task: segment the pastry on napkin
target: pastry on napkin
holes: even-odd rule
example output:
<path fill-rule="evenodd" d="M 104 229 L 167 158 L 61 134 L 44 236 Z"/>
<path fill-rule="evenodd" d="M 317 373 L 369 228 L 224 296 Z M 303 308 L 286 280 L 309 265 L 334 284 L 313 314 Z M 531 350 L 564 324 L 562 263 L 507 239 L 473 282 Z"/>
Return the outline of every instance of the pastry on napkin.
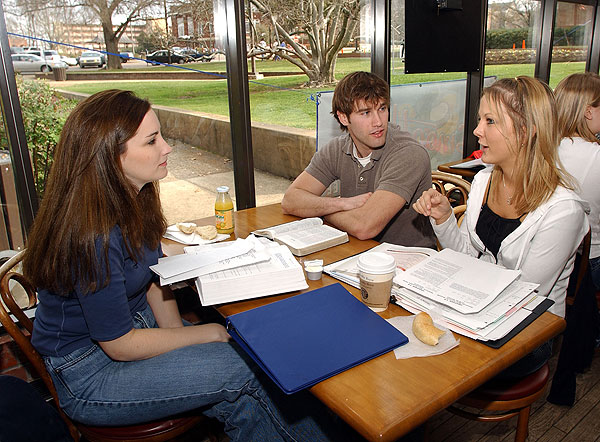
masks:
<path fill-rule="evenodd" d="M 164 235 L 165 238 L 173 240 L 186 245 L 199 245 L 222 241 L 229 238 L 231 234 L 222 234 L 216 233 L 216 226 L 213 231 L 212 226 L 198 226 L 194 223 L 178 223 L 168 227 Z"/>
<path fill-rule="evenodd" d="M 405 359 L 415 357 L 423 357 L 436 355 L 444 353 L 459 345 L 459 340 L 456 339 L 451 331 L 438 324 L 434 325 L 445 332 L 440 338 L 438 344 L 434 346 L 428 345 L 420 341 L 414 334 L 412 330 L 413 321 L 417 315 L 399 316 L 386 320 L 392 325 L 408 337 L 409 341 L 406 345 L 399 347 L 393 351 L 397 359 Z"/>

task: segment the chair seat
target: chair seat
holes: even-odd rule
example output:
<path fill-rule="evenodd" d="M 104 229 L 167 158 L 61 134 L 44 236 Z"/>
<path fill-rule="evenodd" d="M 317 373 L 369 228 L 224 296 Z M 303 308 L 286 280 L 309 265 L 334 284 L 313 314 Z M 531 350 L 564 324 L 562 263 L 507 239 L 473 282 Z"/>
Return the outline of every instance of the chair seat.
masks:
<path fill-rule="evenodd" d="M 97 440 L 111 440 L 120 441 L 125 440 L 129 441 L 149 439 L 156 440 L 160 440 L 160 434 L 169 434 L 169 439 L 190 429 L 206 418 L 200 414 L 196 416 L 187 416 L 175 417 L 168 419 L 154 421 L 146 423 L 119 427 L 103 427 L 80 425 L 77 426 L 81 433 L 88 439 L 92 441 Z"/>
<path fill-rule="evenodd" d="M 498 380 L 492 379 L 478 388 L 468 395 L 471 398 L 483 401 L 508 401 L 515 400 L 530 396 L 544 388 L 549 378 L 549 369 L 548 364 L 544 364 L 541 368 L 526 377 L 517 379 L 506 379 Z"/>

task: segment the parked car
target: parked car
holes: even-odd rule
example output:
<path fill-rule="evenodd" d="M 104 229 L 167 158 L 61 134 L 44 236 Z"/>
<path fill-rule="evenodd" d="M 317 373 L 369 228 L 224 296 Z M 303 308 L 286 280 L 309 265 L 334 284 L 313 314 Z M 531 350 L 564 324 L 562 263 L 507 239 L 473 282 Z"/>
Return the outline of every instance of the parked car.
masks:
<path fill-rule="evenodd" d="M 25 53 L 29 54 L 33 54 L 41 57 L 47 60 L 49 60 L 57 62 L 61 61 L 61 60 L 60 56 L 56 50 L 49 50 L 33 49 L 29 49 L 31 50 L 26 50 Z"/>
<path fill-rule="evenodd" d="M 125 63 L 129 60 L 127 59 L 132 59 L 135 57 L 134 53 L 130 52 L 121 52 L 120 54 L 121 62 Z"/>
<path fill-rule="evenodd" d="M 49 72 L 58 67 L 68 68 L 67 64 L 61 61 L 46 60 L 34 54 L 28 53 L 23 53 L 19 54 L 13 54 L 12 57 L 14 72 L 27 73 Z"/>
<path fill-rule="evenodd" d="M 104 66 L 105 62 L 101 54 L 96 52 L 89 51 L 87 52 L 83 52 L 77 60 L 79 65 L 82 69 L 86 67 L 96 67 L 101 68 Z"/>
<path fill-rule="evenodd" d="M 194 49 L 191 49 L 188 48 L 177 51 L 179 53 L 190 57 L 194 59 L 195 60 L 201 59 L 203 56 L 203 54 Z"/>
<path fill-rule="evenodd" d="M 65 62 L 68 66 L 77 66 L 78 63 L 76 58 L 62 55 L 64 56 L 60 56 L 61 60 L 61 61 Z"/>
<path fill-rule="evenodd" d="M 159 50 L 147 56 L 147 61 L 153 64 L 161 64 L 159 63 L 168 64 L 169 62 L 169 50 Z M 186 55 L 173 51 L 171 51 L 171 58 L 170 63 L 185 63 L 193 60 L 192 58 Z"/>

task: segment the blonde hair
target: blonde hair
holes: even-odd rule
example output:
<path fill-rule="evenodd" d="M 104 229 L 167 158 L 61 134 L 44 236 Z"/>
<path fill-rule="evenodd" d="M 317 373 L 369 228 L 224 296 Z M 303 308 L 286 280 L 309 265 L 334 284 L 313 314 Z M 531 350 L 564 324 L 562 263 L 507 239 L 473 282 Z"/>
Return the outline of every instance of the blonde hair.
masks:
<path fill-rule="evenodd" d="M 559 83 L 555 89 L 555 93 L 558 107 L 558 127 L 561 138 L 570 137 L 580 137 L 590 142 L 594 142 L 598 143 L 598 140 L 593 132 L 589 129 L 585 115 L 586 110 L 588 106 L 596 107 L 600 105 L 600 75 L 593 73 L 587 72 L 573 74 L 565 78 Z"/>
<path fill-rule="evenodd" d="M 507 138 L 507 144 L 516 157 L 515 166 L 512 175 L 517 185 L 514 197 L 516 210 L 521 213 L 527 213 L 534 210 L 550 198 L 558 185 L 572 189 L 569 177 L 557 168 L 557 147 L 560 140 L 557 128 L 557 110 L 552 90 L 543 82 L 527 76 L 501 79 L 483 90 L 482 98 L 486 98 L 491 106 L 495 108 L 501 127 L 507 128 L 511 122 L 514 129 L 514 139 Z M 495 183 L 501 178 L 502 170 L 497 165 L 492 173 Z"/>

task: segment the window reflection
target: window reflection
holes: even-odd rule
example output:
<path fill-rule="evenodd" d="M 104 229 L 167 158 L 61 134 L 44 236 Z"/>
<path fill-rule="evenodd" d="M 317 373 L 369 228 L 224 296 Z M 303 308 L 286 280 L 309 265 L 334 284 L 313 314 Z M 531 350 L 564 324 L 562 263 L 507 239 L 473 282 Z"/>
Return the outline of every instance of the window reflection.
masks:
<path fill-rule="evenodd" d="M 589 5 L 563 2 L 558 2 L 555 19 L 554 37 L 550 75 L 550 85 L 553 89 L 562 78 L 576 72 L 584 72 L 593 28 L 594 7 Z"/>
<path fill-rule="evenodd" d="M 488 7 L 485 64 L 485 76 L 497 76 L 498 78 L 513 77 L 520 75 L 526 75 L 533 76 L 535 71 L 536 49 L 536 43 L 539 39 L 538 31 L 541 18 L 541 2 L 537 0 L 489 0 Z"/>

